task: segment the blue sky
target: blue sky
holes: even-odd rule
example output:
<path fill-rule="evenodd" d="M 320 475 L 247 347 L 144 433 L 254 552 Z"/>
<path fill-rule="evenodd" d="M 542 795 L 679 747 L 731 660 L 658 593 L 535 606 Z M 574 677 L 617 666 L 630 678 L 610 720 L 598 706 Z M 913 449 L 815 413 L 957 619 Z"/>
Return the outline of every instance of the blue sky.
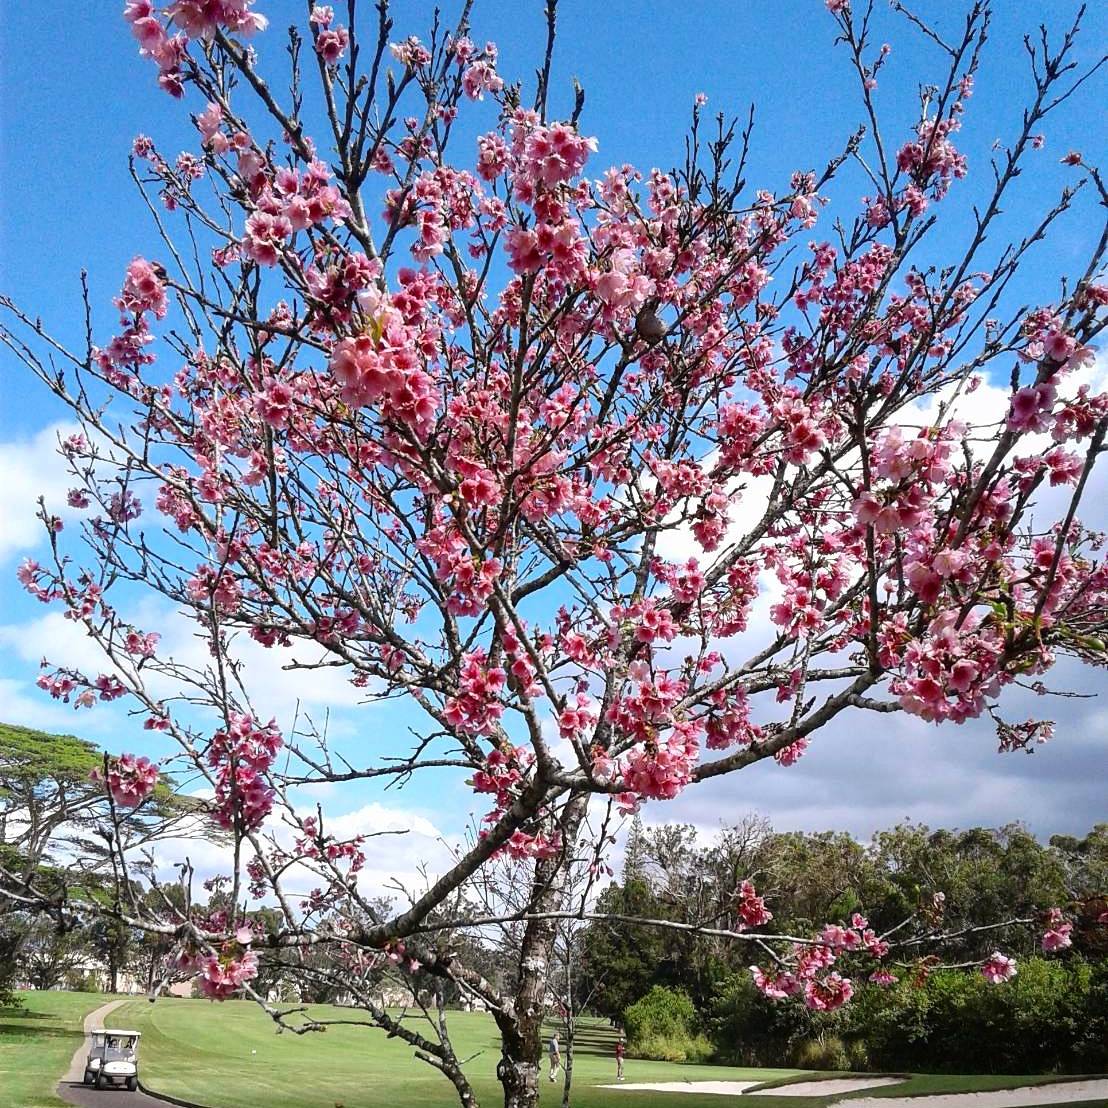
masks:
<path fill-rule="evenodd" d="M 80 338 L 79 270 L 88 268 L 99 335 L 109 334 L 116 317 L 110 302 L 130 257 L 157 249 L 149 218 L 127 175 L 127 155 L 135 133 L 149 133 L 164 151 L 195 148 L 196 139 L 183 107 L 155 89 L 153 68 L 139 58 L 114 1 L 55 0 L 46 34 L 39 5 L 0 4 L 0 288 L 49 321 L 61 338 Z M 571 76 L 578 76 L 588 93 L 582 129 L 600 140 L 590 174 L 616 163 L 668 166 L 681 157 L 683 133 L 695 94 L 708 94 L 709 111 L 742 112 L 755 100 L 758 120 L 748 178 L 753 187 L 782 188 L 793 169 L 821 168 L 861 118 L 853 76 L 833 42 L 835 26 L 819 0 L 693 0 L 684 4 L 642 0 L 562 0 L 554 108 L 569 109 Z M 793 770 L 765 766 L 649 814 L 703 822 L 704 810 L 726 820 L 756 808 L 784 827 L 842 826 L 860 834 L 904 816 L 961 826 L 1025 817 L 1039 831 L 1077 831 L 1108 815 L 1088 765 L 1105 765 L 1106 716 L 1098 701 L 1063 701 L 1058 740 L 1032 757 L 997 758 L 990 727 L 974 724 L 941 733 L 911 720 L 865 720 L 860 734 L 831 733 Z M 0 361 L 0 494 L 6 537 L 0 537 L 0 717 L 76 730 L 117 749 L 143 744 L 119 715 L 104 709 L 77 716 L 48 702 L 33 689 L 38 649 L 58 644 L 57 625 L 14 584 L 14 566 L 38 541 L 29 520 L 34 493 L 66 487 L 50 470 L 48 428 L 66 415 L 7 358 Z M 991 144 L 1014 133 L 1029 81 L 1020 38 L 1043 17 L 1042 5 L 1002 0 L 959 146 L 969 155 L 972 180 L 956 187 L 948 236 L 965 228 L 972 200 L 981 195 Z M 1058 161 L 1068 149 L 1105 150 L 1103 80 L 1046 129 L 1046 148 L 1034 157 L 1007 211 L 1008 227 L 1024 226 L 1073 176 Z M 936 51 L 879 3 L 877 42 L 888 36 L 895 46 L 878 94 L 888 133 L 898 144 L 914 114 L 917 84 L 942 65 Z M 497 40 L 504 76 L 531 79 L 544 37 L 541 0 L 477 0 L 473 38 Z M 1012 298 L 1043 301 L 1054 295 L 1058 274 L 1076 265 L 1088 243 L 1088 224 L 1070 218 L 1031 264 Z M 457 831 L 467 812 L 462 787 L 441 782 L 389 802 L 400 811 L 430 814 L 439 829 Z M 387 734 L 404 721 L 397 710 L 356 712 L 349 697 L 327 684 L 337 703 L 336 724 L 359 736 Z M 257 0 L 272 24 L 259 49 L 279 54 L 281 29 L 304 14 L 300 0 Z M 1089 61 L 1108 39 L 1108 5 L 1093 5 L 1076 58 Z M 396 3 L 394 38 L 427 31 L 431 3 Z M 866 190 L 858 173 L 847 172 L 830 194 L 849 206 Z M 963 4 L 942 0 L 921 5 L 952 30 Z M 1051 2 L 1045 15 L 1059 28 L 1071 18 L 1076 4 Z M 349 810 L 378 797 L 366 789 L 339 802 Z M 1066 675 L 1073 688 L 1096 689 L 1095 674 Z"/>

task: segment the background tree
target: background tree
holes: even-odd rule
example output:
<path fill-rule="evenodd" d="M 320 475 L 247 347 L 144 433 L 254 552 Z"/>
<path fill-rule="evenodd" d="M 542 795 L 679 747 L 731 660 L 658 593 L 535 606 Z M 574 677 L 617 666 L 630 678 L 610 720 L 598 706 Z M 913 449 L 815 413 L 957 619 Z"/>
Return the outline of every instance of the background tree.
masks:
<path fill-rule="evenodd" d="M 623 922 L 627 919 L 665 919 L 665 909 L 642 876 L 629 876 L 622 883 L 609 886 L 597 898 L 595 909 L 601 920 L 590 926 L 583 941 L 587 979 L 594 1009 L 615 1022 L 621 1022 L 624 1010 L 647 990 L 662 960 L 666 937 L 662 929 Z"/>
<path fill-rule="evenodd" d="M 3 969 L 0 991 L 10 1000 L 16 973 L 21 964 L 23 945 L 31 939 L 33 915 L 22 910 L 25 902 L 9 894 L 23 891 L 32 878 L 51 862 L 59 834 L 71 832 L 95 807 L 103 805 L 103 790 L 92 785 L 88 776 L 99 764 L 99 755 L 95 747 L 71 736 L 55 736 L 9 724 L 0 724 L 0 875 L 0 965 Z"/>
<path fill-rule="evenodd" d="M 87 949 L 98 962 L 106 968 L 106 992 L 119 993 L 121 975 L 132 967 L 136 959 L 138 945 L 142 940 L 141 934 L 122 922 L 109 916 L 98 916 L 90 920 L 87 926 L 86 937 Z"/>
<path fill-rule="evenodd" d="M 28 920 L 25 925 L 17 959 L 20 974 L 34 989 L 45 990 L 57 988 L 70 979 L 84 974 L 88 967 L 88 938 L 77 925 L 64 922 L 58 923 L 48 917 L 39 915 Z"/>
<path fill-rule="evenodd" d="M 140 883 L 127 875 L 140 871 L 144 853 L 157 841 L 189 831 L 211 837 L 216 830 L 192 819 L 195 802 L 176 793 L 172 779 L 164 775 L 141 806 L 117 806 L 104 790 L 105 755 L 94 744 L 70 735 L 56 735 L 12 724 L 0 724 L 0 909 L 6 965 L 27 964 L 22 948 L 25 941 L 35 945 L 33 980 L 61 981 L 69 958 L 98 959 L 107 971 L 111 991 L 117 991 L 119 975 L 130 959 L 136 935 L 118 914 L 140 894 Z M 83 910 L 94 906 L 116 914 L 93 919 Z M 77 905 L 69 904 L 71 886 L 81 889 Z M 37 921 L 39 912 L 46 912 L 50 921 Z"/>
<path fill-rule="evenodd" d="M 1092 865 L 1074 866 L 1072 855 L 1094 856 L 1100 828 L 1083 837 L 1053 837 L 1044 845 L 1020 825 L 950 831 L 909 824 L 877 832 L 864 844 L 839 833 L 774 833 L 764 821 L 748 820 L 707 840 L 686 828 L 640 829 L 635 877 L 625 876 L 603 894 L 614 901 L 634 885 L 682 931 L 653 930 L 658 938 L 683 940 L 688 964 L 684 978 L 673 975 L 668 953 L 623 942 L 608 958 L 632 984 L 618 1018 L 634 1029 L 629 1046 L 634 1055 L 668 1059 L 699 1057 L 709 1046 L 717 1059 L 734 1064 L 865 1070 L 941 1068 L 950 1072 L 1023 1072 L 1032 1053 L 1042 1071 L 1087 1072 L 1098 1069 L 1108 1057 L 1096 1037 L 1103 1021 L 1105 905 L 1103 875 Z M 887 978 L 855 982 L 855 1003 L 834 1011 L 765 1001 L 748 970 L 746 951 L 710 933 L 729 919 L 693 896 L 674 898 L 684 869 L 691 890 L 738 842 L 745 873 L 757 874 L 773 914 L 764 932 L 798 934 L 816 920 L 851 914 L 860 903 L 869 906 L 870 923 L 884 930 L 931 904 L 930 923 L 886 961 Z M 1019 986 L 999 991 L 946 968 L 987 959 L 999 944 L 1020 954 Z M 1046 943 L 1025 925 L 997 926 L 1004 921 L 1024 919 L 1047 901 L 1073 905 L 1073 928 L 1064 944 Z M 624 938 L 607 919 L 599 918 L 584 933 L 585 949 Z M 681 864 L 667 873 L 652 860 L 651 843 L 683 845 L 661 855 Z"/>
<path fill-rule="evenodd" d="M 51 859 L 55 850 L 87 832 L 96 815 L 104 809 L 103 789 L 90 778 L 101 766 L 102 756 L 94 745 L 72 736 L 54 735 L 10 724 L 0 724 L 0 836 L 6 869 L 27 880 L 35 870 Z"/>
<path fill-rule="evenodd" d="M 142 929 L 140 941 L 135 945 L 133 965 L 136 976 L 148 997 L 155 998 L 165 987 L 190 979 L 191 971 L 178 966 L 179 944 L 173 934 Z M 189 914 L 190 904 L 181 885 L 171 884 L 145 888 L 142 893 L 143 908 L 140 914 L 145 919 L 176 918 Z"/>

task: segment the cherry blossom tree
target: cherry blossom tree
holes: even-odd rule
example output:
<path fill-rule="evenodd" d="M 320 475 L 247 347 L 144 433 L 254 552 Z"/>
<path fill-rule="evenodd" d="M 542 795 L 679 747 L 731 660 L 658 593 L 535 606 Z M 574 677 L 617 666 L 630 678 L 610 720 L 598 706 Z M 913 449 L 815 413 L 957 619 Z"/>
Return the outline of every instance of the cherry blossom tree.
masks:
<path fill-rule="evenodd" d="M 51 557 L 20 567 L 23 586 L 81 626 L 105 654 L 99 674 L 52 659 L 38 679 L 46 693 L 79 707 L 124 699 L 175 761 L 208 784 L 211 818 L 235 843 L 227 904 L 267 897 L 285 923 L 263 937 L 229 911 L 121 912 L 129 925 L 175 937 L 208 996 L 254 995 L 281 1024 L 313 1029 L 307 1014 L 269 1003 L 252 988 L 260 942 L 308 962 L 322 949 L 348 970 L 354 1003 L 451 1080 L 464 1106 L 477 1103 L 440 1007 L 420 1027 L 398 1020 L 356 983 L 382 962 L 480 998 L 502 1033 L 501 1079 L 507 1108 L 534 1106 L 550 963 L 558 920 L 589 915 L 565 894 L 572 865 L 604 872 L 613 818 L 772 758 L 786 771 L 833 720 L 904 711 L 939 724 L 992 716 L 1004 751 L 1048 740 L 1049 720 L 1007 721 L 1000 711 L 1006 689 L 1040 685 L 1059 656 L 1103 666 L 1108 576 L 1102 541 L 1077 516 L 1108 427 L 1108 396 L 1091 387 L 1092 344 L 1108 320 L 1103 178 L 1079 152 L 1065 156 L 1074 178 L 1007 247 L 995 247 L 1001 211 L 1053 115 L 1080 103 L 1098 69 L 1074 61 L 1079 24 L 1027 39 L 1031 95 L 1013 136 L 979 161 L 985 191 L 957 245 L 958 225 L 933 245 L 970 165 L 958 139 L 989 29 L 989 5 L 971 2 L 952 37 L 897 4 L 905 34 L 922 34 L 936 61 L 913 127 L 899 134 L 883 126 L 878 89 L 890 52 L 872 41 L 870 7 L 827 0 L 845 62 L 857 75 L 862 126 L 825 165 L 755 189 L 746 182 L 750 128 L 694 108 L 682 163 L 668 172 L 599 163 L 579 88 L 567 119 L 551 112 L 557 0 L 546 3 L 549 34 L 533 90 L 502 78 L 495 45 L 471 39 L 471 0 L 421 39 L 394 28 L 388 2 L 313 7 L 281 45 L 252 0 L 127 0 L 124 18 L 158 85 L 193 114 L 196 148 L 172 158 L 147 136 L 135 138 L 131 171 L 165 245 L 157 260 L 136 257 L 122 277 L 119 330 L 72 350 L 9 299 L 3 341 L 83 426 L 60 446 L 74 475 L 69 507 L 86 513 L 75 541 L 44 503 Z M 335 836 L 324 813 L 297 801 L 301 784 L 407 780 L 434 774 L 467 778 L 484 818 L 447 867 L 392 911 L 357 886 L 368 852 L 388 858 L 389 839 Z M 921 950 L 944 937 L 935 905 L 892 934 L 876 935 L 860 915 L 811 935 L 780 936 L 755 885 L 731 889 L 723 922 L 685 925 L 750 945 L 762 991 L 828 1009 L 849 1000 L 857 972 L 888 978 L 890 950 Z M 302 715 L 282 728 L 251 691 L 241 653 L 246 642 L 273 650 L 289 668 L 342 672 L 365 695 L 367 727 L 354 761 L 334 755 L 325 725 Z M 1087 251 L 1068 279 L 1031 308 L 1011 305 L 1008 287 L 1058 221 L 1076 217 Z M 465 962 L 450 938 L 508 922 L 518 926 L 516 963 L 502 988 Z M 142 597 L 186 614 L 207 655 L 177 657 L 137 615 Z M 104 775 L 115 805 L 143 805 L 157 777 L 153 763 L 123 756 Z M 425 720 L 406 751 L 374 735 L 373 704 L 401 700 Z M 481 874 L 506 863 L 517 869 L 517 904 L 483 906 Z M 825 213 L 832 179 L 846 170 L 863 172 L 870 191 L 860 205 Z M 1009 382 L 1009 395 L 985 418 L 967 418 L 965 398 L 987 379 Z M 1069 922 L 1046 917 L 1049 948 L 1066 946 Z M 1016 969 L 999 951 L 983 971 L 1000 982 Z"/>

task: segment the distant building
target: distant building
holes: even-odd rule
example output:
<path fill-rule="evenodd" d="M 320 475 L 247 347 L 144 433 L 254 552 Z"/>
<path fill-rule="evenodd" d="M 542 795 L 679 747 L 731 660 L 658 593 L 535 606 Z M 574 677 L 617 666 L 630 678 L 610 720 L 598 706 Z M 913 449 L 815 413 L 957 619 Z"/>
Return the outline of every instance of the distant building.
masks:
<path fill-rule="evenodd" d="M 67 969 L 64 979 L 47 991 L 84 991 L 91 986 L 92 990 L 103 992 L 110 987 L 110 973 L 101 963 L 86 958 L 73 964 Z M 132 974 L 126 971 L 120 971 L 117 975 L 117 985 L 119 993 L 127 995 L 142 995 L 145 991 L 143 983 Z M 19 983 L 17 987 L 23 990 L 36 991 L 36 985 L 25 981 Z"/>

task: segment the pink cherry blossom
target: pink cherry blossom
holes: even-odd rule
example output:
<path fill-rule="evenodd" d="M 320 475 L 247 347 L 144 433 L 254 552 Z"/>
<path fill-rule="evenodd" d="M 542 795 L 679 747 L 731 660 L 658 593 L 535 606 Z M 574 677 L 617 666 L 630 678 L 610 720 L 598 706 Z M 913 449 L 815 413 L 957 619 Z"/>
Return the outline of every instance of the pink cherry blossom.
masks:
<path fill-rule="evenodd" d="M 140 257 L 136 257 L 128 267 L 125 281 L 117 303 L 121 310 L 140 314 L 149 310 L 157 319 L 164 318 L 168 309 L 164 281 L 151 263 Z"/>
<path fill-rule="evenodd" d="M 197 116 L 196 125 L 202 137 L 203 145 L 217 155 L 227 151 L 231 145 L 230 140 L 221 130 L 223 116 L 221 107 L 218 103 L 210 102 L 204 111 Z"/>
<path fill-rule="evenodd" d="M 485 92 L 496 93 L 503 89 L 503 81 L 496 72 L 493 63 L 488 60 L 480 60 L 473 63 L 466 68 L 462 76 L 462 84 L 466 94 L 471 100 L 483 100 Z"/>
<path fill-rule="evenodd" d="M 320 31 L 316 38 L 316 50 L 320 57 L 329 65 L 336 65 L 343 57 L 349 45 L 349 31 L 344 27 L 329 27 Z"/>
<path fill-rule="evenodd" d="M 237 956 L 211 955 L 199 960 L 197 984 L 201 996 L 220 1001 L 231 999 L 240 994 L 244 986 L 257 976 L 258 968 L 257 955 L 249 950 Z"/>
<path fill-rule="evenodd" d="M 124 754 L 116 758 L 109 759 L 105 781 L 108 790 L 117 806 L 130 808 L 137 807 L 153 793 L 158 781 L 159 774 L 157 766 L 145 756 L 137 757 L 132 754 Z M 97 774 L 97 779 L 101 778 L 101 774 Z"/>
<path fill-rule="evenodd" d="M 796 764 L 807 750 L 809 744 L 807 739 L 801 738 L 777 751 L 774 755 L 775 761 L 780 765 L 786 767 Z"/>
<path fill-rule="evenodd" d="M 263 266 L 275 266 L 288 239 L 293 235 L 294 229 L 290 220 L 285 215 L 276 215 L 262 211 L 257 211 L 246 220 L 246 232 L 243 238 L 243 247 L 247 255 Z"/>
<path fill-rule="evenodd" d="M 832 1011 L 841 1007 L 851 999 L 854 990 L 852 982 L 833 971 L 821 979 L 811 979 L 804 983 L 804 1002 L 806 1007 L 819 1011 Z"/>
<path fill-rule="evenodd" d="M 982 973 L 986 980 L 992 984 L 999 984 L 1009 980 L 1017 974 L 1017 968 L 1015 960 L 995 951 L 984 963 L 981 968 Z"/>
<path fill-rule="evenodd" d="M 1069 948 L 1072 944 L 1072 936 L 1073 924 L 1066 921 L 1053 926 L 1044 932 L 1041 939 L 1042 950 L 1047 953 L 1055 952 Z"/>
<path fill-rule="evenodd" d="M 773 913 L 766 908 L 764 898 L 758 895 L 752 882 L 745 880 L 740 884 L 737 896 L 736 907 L 741 920 L 739 929 L 760 928 L 773 919 Z"/>
<path fill-rule="evenodd" d="M 758 966 L 751 966 L 750 970 L 755 986 L 767 998 L 776 1000 L 788 998 L 795 995 L 803 990 L 803 984 L 796 979 L 792 974 L 785 972 L 772 972 L 768 973 Z"/>

